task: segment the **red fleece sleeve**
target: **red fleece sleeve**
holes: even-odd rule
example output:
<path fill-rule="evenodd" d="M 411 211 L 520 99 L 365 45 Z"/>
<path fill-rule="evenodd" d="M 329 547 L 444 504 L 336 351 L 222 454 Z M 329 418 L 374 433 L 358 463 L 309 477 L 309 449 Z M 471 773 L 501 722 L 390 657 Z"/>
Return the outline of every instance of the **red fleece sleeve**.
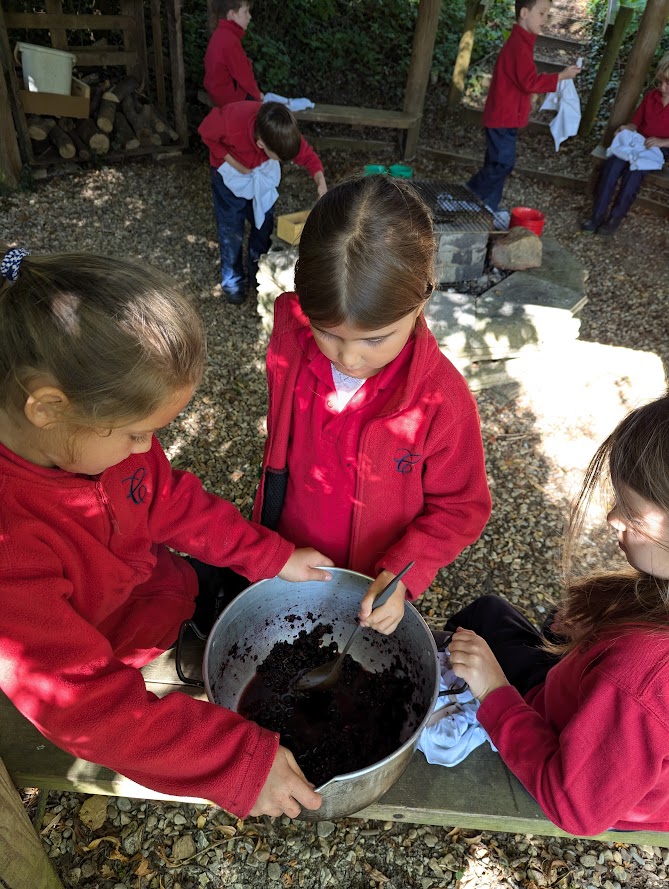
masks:
<path fill-rule="evenodd" d="M 323 166 L 321 160 L 308 142 L 302 136 L 300 150 L 294 160 L 295 163 L 306 168 L 309 173 L 312 177 L 317 173 L 323 171 Z"/>

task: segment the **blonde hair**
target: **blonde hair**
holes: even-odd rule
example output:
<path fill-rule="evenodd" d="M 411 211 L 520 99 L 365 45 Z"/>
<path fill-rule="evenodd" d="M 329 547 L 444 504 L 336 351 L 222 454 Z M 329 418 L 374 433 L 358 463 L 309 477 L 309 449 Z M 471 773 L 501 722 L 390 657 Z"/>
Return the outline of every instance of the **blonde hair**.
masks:
<path fill-rule="evenodd" d="M 660 81 L 669 81 L 669 52 L 666 52 L 661 58 L 657 66 L 655 74 L 655 80 Z"/>
<path fill-rule="evenodd" d="M 80 427 L 106 428 L 150 415 L 178 390 L 199 383 L 207 356 L 203 325 L 193 305 L 174 280 L 154 268 L 126 258 L 77 253 L 23 257 L 16 282 L 0 289 L 0 405 L 9 412 L 23 411 L 31 379 L 46 373 L 68 398 L 72 409 L 67 418 Z"/>
<path fill-rule="evenodd" d="M 666 395 L 631 412 L 598 448 L 587 469 L 581 490 L 572 514 L 565 552 L 565 574 L 570 578 L 576 542 L 582 533 L 587 512 L 596 492 L 604 485 L 613 493 L 618 510 L 628 523 L 633 524 L 638 519 L 628 498 L 630 490 L 669 514 L 669 396 Z M 601 573 L 569 582 L 558 612 L 559 632 L 569 640 L 562 645 L 547 645 L 548 650 L 563 653 L 595 640 L 607 631 L 633 626 L 649 627 L 659 632 L 669 632 L 669 581 L 631 568 L 622 571 Z"/>

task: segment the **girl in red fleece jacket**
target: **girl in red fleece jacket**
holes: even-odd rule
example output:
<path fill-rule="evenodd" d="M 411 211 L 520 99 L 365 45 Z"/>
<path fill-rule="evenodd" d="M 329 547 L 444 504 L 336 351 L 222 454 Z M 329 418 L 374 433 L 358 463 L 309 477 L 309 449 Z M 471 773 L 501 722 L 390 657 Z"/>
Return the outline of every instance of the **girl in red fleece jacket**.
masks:
<path fill-rule="evenodd" d="M 172 693 L 161 699 L 147 692 L 140 668 L 175 642 L 181 622 L 193 615 L 200 570 L 210 578 L 218 566 L 229 566 L 255 580 L 280 574 L 285 580 L 327 579 L 328 573 L 311 566 L 332 564 L 314 549 L 297 550 L 274 532 L 245 520 L 230 503 L 204 491 L 196 476 L 172 469 L 154 434 L 185 409 L 203 372 L 206 354 L 202 321 L 175 282 L 157 271 L 126 259 L 77 254 L 34 257 L 14 248 L 2 260 L 2 277 L 14 283 L 0 292 L 0 687 L 47 738 L 74 755 L 108 767 L 144 786 L 173 795 L 206 798 L 236 814 L 298 815 L 299 804 L 316 809 L 321 801 L 277 736 L 215 704 Z M 196 566 L 174 552 L 187 552 L 204 561 Z"/>
<path fill-rule="evenodd" d="M 405 596 L 414 600 L 430 585 L 436 573 L 478 538 L 489 516 L 490 504 L 477 408 L 462 376 L 441 352 L 421 313 L 435 285 L 435 241 L 430 212 L 413 188 L 379 175 L 345 182 L 325 194 L 310 213 L 301 236 L 294 293 L 282 294 L 275 303 L 275 322 L 267 357 L 269 398 L 268 435 L 253 517 L 301 545 L 308 542 L 329 555 L 337 566 L 355 570 L 375 578 L 360 607 L 360 624 L 391 634 L 403 617 Z M 389 601 L 372 613 L 372 602 L 384 586 L 412 559 L 415 563 Z"/>
<path fill-rule="evenodd" d="M 601 479 L 609 480 L 615 502 L 607 517 L 630 568 L 592 576 L 570 583 L 544 638 L 521 614 L 498 596 L 482 597 L 450 619 L 446 628 L 455 632 L 449 646 L 453 670 L 469 683 L 472 693 L 482 702 L 477 715 L 505 762 L 557 826 L 575 835 L 595 835 L 611 827 L 620 830 L 669 830 L 669 721 L 666 714 L 669 680 L 669 395 L 629 413 L 600 447 L 589 465 L 572 522 L 566 556 L 583 526 L 588 505 Z"/>

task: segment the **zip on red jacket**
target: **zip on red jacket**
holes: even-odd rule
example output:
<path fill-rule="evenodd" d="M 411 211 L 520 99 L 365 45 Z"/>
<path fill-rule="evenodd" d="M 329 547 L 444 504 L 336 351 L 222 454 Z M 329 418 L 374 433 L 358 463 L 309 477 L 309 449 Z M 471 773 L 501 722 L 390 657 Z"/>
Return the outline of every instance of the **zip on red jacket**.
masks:
<path fill-rule="evenodd" d="M 244 101 L 231 104 L 221 108 L 214 108 L 205 118 L 198 129 L 199 134 L 210 152 L 210 165 L 217 169 L 222 163 L 228 153 L 244 166 L 250 169 L 257 167 L 268 160 L 267 154 L 256 145 L 255 130 L 256 117 L 263 103 L 258 102 Z M 306 168 L 312 177 L 324 168 L 317 154 L 305 139 L 301 136 L 301 147 L 293 162 Z"/>
<path fill-rule="evenodd" d="M 495 64 L 483 114 L 483 126 L 490 129 L 526 127 L 529 119 L 531 104 L 531 94 L 556 92 L 559 74 L 537 74 L 533 54 L 537 36 L 514 23 L 511 34 L 501 50 Z"/>
<path fill-rule="evenodd" d="M 528 692 L 524 700 L 516 689 L 508 685 L 491 692 L 483 701 L 476 716 L 490 736 L 507 766 L 520 780 L 551 821 L 570 834 L 592 836 L 607 829 L 669 831 L 669 712 L 667 705 L 669 682 L 669 631 L 656 626 L 623 628 L 616 633 L 610 632 L 584 650 L 572 651 L 549 670 L 545 681 Z"/>
<path fill-rule="evenodd" d="M 219 107 L 235 102 L 247 100 L 249 96 L 254 100 L 260 101 L 261 95 L 253 71 L 252 65 L 242 46 L 242 42 L 245 32 L 237 23 L 221 18 L 209 41 L 204 60 L 205 75 L 204 80 L 204 87 L 215 106 Z"/>
<path fill-rule="evenodd" d="M 418 316 L 411 360 L 399 386 L 378 416 L 366 423 L 360 434 L 348 563 L 342 566 L 375 577 L 383 568 L 397 574 L 411 559 L 417 563 L 405 577 L 409 598 L 415 599 L 429 586 L 438 570 L 453 561 L 460 552 L 479 537 L 489 517 L 491 509 L 477 406 L 463 378 L 440 350 L 422 315 Z M 274 304 L 274 326 L 267 355 L 268 400 L 268 433 L 263 460 L 263 473 L 254 504 L 254 518 L 275 527 L 279 520 L 275 505 L 287 487 L 287 456 L 290 442 L 296 380 L 306 357 L 304 342 L 318 350 L 296 294 L 282 294 Z M 300 505 L 308 522 L 323 526 L 324 518 L 307 495 Z M 281 524 L 282 533 L 290 538 L 290 530 Z"/>
<path fill-rule="evenodd" d="M 150 452 L 133 455 L 94 478 L 28 463 L 0 444 L 0 686 L 23 714 L 51 741 L 74 755 L 115 770 L 141 785 L 170 794 L 205 798 L 243 818 L 251 809 L 266 779 L 278 746 L 278 736 L 219 706 L 175 692 L 160 699 L 148 692 L 139 668 L 175 642 L 181 622 L 192 615 L 198 585 L 193 567 L 170 550 L 184 551 L 210 564 L 228 565 L 253 581 L 278 574 L 294 548 L 273 532 L 247 520 L 228 502 L 204 491 L 195 475 L 173 470 L 155 437 Z"/>

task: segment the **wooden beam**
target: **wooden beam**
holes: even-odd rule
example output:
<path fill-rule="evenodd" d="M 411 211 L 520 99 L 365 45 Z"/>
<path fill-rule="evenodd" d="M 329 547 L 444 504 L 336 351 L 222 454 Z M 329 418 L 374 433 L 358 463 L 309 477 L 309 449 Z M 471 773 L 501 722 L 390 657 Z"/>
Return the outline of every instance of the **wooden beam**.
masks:
<path fill-rule="evenodd" d="M 20 89 L 15 70 L 14 61 L 9 43 L 8 35 L 2 6 L 0 3 L 0 69 L 8 87 L 9 102 L 19 147 L 24 163 L 30 163 L 33 158 L 32 143 L 29 135 L 25 116 L 19 94 Z"/>
<path fill-rule="evenodd" d="M 62 24 L 62 4 L 61 0 L 46 0 L 45 4 L 47 13 L 58 20 L 58 24 L 49 28 L 52 47 L 62 51 L 67 51 L 67 35 L 64 27 Z"/>
<path fill-rule="evenodd" d="M 160 109 L 163 114 L 167 114 L 166 92 L 165 81 L 165 74 L 163 58 L 163 45 L 161 11 L 161 4 L 160 0 L 151 0 L 151 13 L 152 35 L 154 69 L 156 85 L 157 100 Z"/>
<path fill-rule="evenodd" d="M 140 83 L 140 89 L 147 91 L 149 84 L 144 9 L 143 0 L 120 0 L 120 8 L 123 15 L 134 18 L 133 27 L 123 30 L 124 48 L 127 52 L 136 52 L 136 63 L 127 69 L 127 73 L 135 77 Z"/>
<path fill-rule="evenodd" d="M 646 75 L 669 18 L 669 0 L 648 0 L 644 10 L 629 58 L 623 74 L 604 138 L 604 144 L 609 144 L 618 126 L 630 120 L 643 86 Z"/>
<path fill-rule="evenodd" d="M 4 765 L 0 759 L 0 885 L 12 889 L 63 889 L 62 884 L 53 870 L 40 839 L 29 818 L 19 794 L 14 786 Z"/>
<path fill-rule="evenodd" d="M 166 0 L 167 8 L 168 37 L 170 50 L 171 72 L 173 103 L 174 114 L 176 130 L 184 144 L 188 145 L 188 129 L 186 109 L 185 86 L 185 74 L 181 20 L 181 0 Z"/>
<path fill-rule="evenodd" d="M 403 157 L 411 159 L 415 154 L 420 128 L 426 91 L 432 64 L 433 51 L 441 6 L 441 0 L 420 0 L 414 34 L 412 53 L 405 92 L 404 112 L 417 115 L 416 123 L 408 129 L 404 148 Z"/>
<path fill-rule="evenodd" d="M 13 118 L 11 112 L 10 101 L 4 72 L 0 65 L 0 184 L 14 188 L 18 186 L 22 164 L 17 142 Z"/>
<path fill-rule="evenodd" d="M 584 109 L 578 132 L 579 136 L 588 136 L 593 128 L 606 87 L 609 82 L 625 34 L 633 15 L 634 10 L 630 7 L 620 7 L 616 16 L 613 28 L 609 30 L 597 72 L 589 93 L 586 105 Z"/>
<path fill-rule="evenodd" d="M 57 15 L 38 13 L 27 13 L 7 12 L 5 16 L 7 27 L 17 29 L 33 29 L 37 30 L 59 28 L 70 30 L 86 29 L 103 30 L 121 30 L 134 27 L 134 20 L 132 16 L 114 15 L 107 15 L 67 14 Z"/>

